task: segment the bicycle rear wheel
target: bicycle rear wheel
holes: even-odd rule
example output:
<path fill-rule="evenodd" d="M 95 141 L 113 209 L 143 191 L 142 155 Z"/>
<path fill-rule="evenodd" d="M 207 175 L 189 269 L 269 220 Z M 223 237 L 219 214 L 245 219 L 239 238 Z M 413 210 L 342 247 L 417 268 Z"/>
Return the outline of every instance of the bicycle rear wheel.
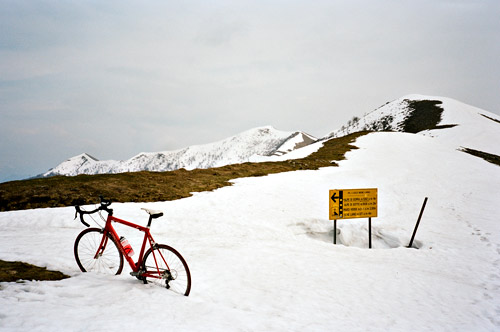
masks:
<path fill-rule="evenodd" d="M 123 255 L 119 250 L 117 245 L 111 236 L 108 234 L 103 244 L 104 249 L 100 248 L 103 237 L 103 231 L 98 228 L 88 228 L 80 233 L 75 240 L 74 249 L 74 253 L 77 264 L 82 272 L 96 272 L 108 274 L 120 274 L 123 268 Z"/>
<path fill-rule="evenodd" d="M 191 288 L 191 275 L 187 264 L 183 257 L 173 248 L 169 246 L 161 244 L 157 244 L 152 251 L 151 247 L 145 254 L 142 269 L 145 272 L 142 274 L 144 283 L 150 282 L 161 286 L 182 295 L 188 296 Z"/>

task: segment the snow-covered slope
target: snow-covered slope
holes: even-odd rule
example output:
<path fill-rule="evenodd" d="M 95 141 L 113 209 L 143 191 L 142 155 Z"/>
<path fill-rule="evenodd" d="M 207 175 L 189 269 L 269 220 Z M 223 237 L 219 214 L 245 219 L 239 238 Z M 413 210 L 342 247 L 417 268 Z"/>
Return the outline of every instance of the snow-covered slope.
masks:
<path fill-rule="evenodd" d="M 252 156 L 265 156 L 285 153 L 306 145 L 316 140 L 312 136 L 299 132 L 293 132 L 279 131 L 270 126 L 253 129 L 214 143 L 191 146 L 180 150 L 149 153 L 141 153 L 125 161 L 116 161 L 112 160 L 100 161 L 86 154 L 82 154 L 71 158 L 45 173 L 43 176 L 66 175 L 116 173 L 142 171 L 167 171 L 183 168 L 188 169 L 217 167 L 235 163 L 241 163 L 249 161 Z"/>
<path fill-rule="evenodd" d="M 425 130 L 415 134 L 396 132 L 371 133 L 359 138 L 338 167 L 328 167 L 313 171 L 300 171 L 233 180 L 234 185 L 211 192 L 196 193 L 192 197 L 168 202 L 113 204 L 115 216 L 145 225 L 147 217 L 140 207 L 162 210 L 165 216 L 153 222 L 152 232 L 159 243 L 165 242 L 179 250 L 190 266 L 193 282 L 190 296 L 185 298 L 153 285 L 145 285 L 129 275 L 127 266 L 120 277 L 80 272 L 74 260 L 72 243 L 83 226 L 75 219 L 72 207 L 6 212 L 0 213 L 0 259 L 24 261 L 64 272 L 72 278 L 55 282 L 0 283 L 0 330 L 13 331 L 38 330 L 61 330 L 118 331 L 144 328 L 144 321 L 158 329 L 184 331 L 500 331 L 500 226 L 497 207 L 500 200 L 500 167 L 460 151 L 457 147 L 464 146 L 495 153 L 498 141 L 498 116 L 445 98 L 439 98 L 444 110 L 437 129 Z M 338 220 L 338 245 L 332 245 L 333 226 L 328 217 L 328 189 L 378 188 L 378 217 L 372 220 L 373 249 L 368 249 L 367 219 Z M 388 122 L 396 129 L 404 120 L 405 98 L 375 111 L 394 118 Z M 424 196 L 429 198 L 416 237 L 416 249 L 407 249 Z M 142 238 L 138 231 L 120 228 L 119 232 L 127 237 L 133 247 L 139 248 Z M 322 142 L 318 142 L 275 158 L 301 156 L 321 147 Z M 92 156 L 82 155 L 73 162 L 93 163 Z M 382 117 L 371 114 L 375 122 Z"/>
<path fill-rule="evenodd" d="M 233 186 L 171 202 L 112 204 L 115 216 L 145 225 L 148 216 L 140 208 L 145 207 L 164 211 L 165 216 L 154 221 L 151 229 L 158 243 L 166 242 L 180 251 L 190 266 L 193 282 L 190 296 L 185 298 L 153 285 L 145 285 L 129 275 L 128 266 L 119 277 L 80 273 L 73 258 L 73 241 L 83 227 L 74 217 L 74 208 L 43 209 L 0 213 L 0 259 L 24 261 L 64 272 L 72 277 L 63 281 L 49 282 L 0 283 L 0 331 L 120 331 L 142 329 L 145 323 L 160 330 L 186 331 L 500 331 L 500 226 L 497 208 L 500 197 L 500 167 L 441 143 L 434 138 L 399 132 L 370 133 L 353 143 L 360 149 L 352 150 L 338 166 L 312 171 L 301 171 L 235 180 Z M 338 245 L 332 245 L 332 221 L 328 220 L 328 189 L 378 188 L 378 217 L 372 220 L 373 249 L 368 249 L 367 219 L 338 220 Z M 416 237 L 418 249 L 406 249 L 424 197 L 429 197 Z M 134 230 L 120 229 L 135 248 L 140 248 L 141 235 Z M 486 145 L 491 138 L 481 137 Z"/>
<path fill-rule="evenodd" d="M 253 129 L 215 143 L 191 146 L 180 150 L 149 153 L 141 153 L 126 161 L 100 161 L 87 154 L 82 154 L 71 158 L 45 173 L 41 176 L 115 173 L 141 171 L 167 171 L 182 168 L 188 169 L 217 167 L 235 163 L 285 160 L 304 157 L 321 147 L 322 141 L 315 143 L 317 139 L 303 132 L 290 132 L 280 131 L 268 126 Z M 500 119 L 498 115 L 460 102 L 450 98 L 412 94 L 405 96 L 384 105 L 360 118 L 355 117 L 345 125 L 325 136 L 321 141 L 363 130 L 410 132 L 432 137 L 438 142 L 457 149 L 464 148 L 472 149 L 500 156 Z"/>
<path fill-rule="evenodd" d="M 450 98 L 414 94 L 405 96 L 384 105 L 360 118 L 354 117 L 347 124 L 327 135 L 326 138 L 343 136 L 350 133 L 364 130 L 387 131 L 396 131 L 403 132 L 408 131 L 408 121 L 412 115 L 416 116 L 423 110 L 411 108 L 416 105 L 421 101 L 436 101 L 436 108 L 442 109 L 435 129 L 425 130 L 418 130 L 418 134 L 434 137 L 440 142 L 456 148 L 465 147 L 500 155 L 500 116 L 484 110 L 468 105 Z M 434 114 L 425 114 L 428 118 Z"/>
<path fill-rule="evenodd" d="M 326 140 L 365 130 L 376 131 L 412 132 L 420 135 L 434 138 L 436 144 L 443 144 L 451 148 L 458 149 L 468 148 L 500 156 L 500 116 L 484 110 L 471 106 L 449 98 L 413 94 L 405 96 L 382 106 L 360 118 L 355 117 L 345 125 L 322 138 L 302 148 L 299 148 L 284 154 L 276 154 L 272 156 L 260 156 L 250 159 L 255 162 L 270 161 L 277 161 L 302 158 L 318 150 Z"/>
<path fill-rule="evenodd" d="M 440 142 L 451 147 L 461 147 L 470 148 L 498 155 L 500 155 L 500 117 L 496 114 L 471 106 L 449 98 L 441 98 L 444 110 L 440 124 L 442 126 L 458 124 L 444 129 L 437 129 L 424 131 L 420 134 L 433 137 Z"/>
<path fill-rule="evenodd" d="M 275 156 L 280 156 L 291 152 L 309 145 L 317 141 L 317 138 L 305 133 L 301 132 L 296 132 L 288 138 L 282 145 L 278 147 L 272 155 Z"/>

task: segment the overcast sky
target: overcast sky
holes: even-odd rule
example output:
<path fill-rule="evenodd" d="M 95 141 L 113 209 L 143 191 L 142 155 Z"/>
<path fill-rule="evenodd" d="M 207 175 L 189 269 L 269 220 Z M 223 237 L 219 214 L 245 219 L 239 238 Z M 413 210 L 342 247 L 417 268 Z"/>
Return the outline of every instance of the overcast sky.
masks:
<path fill-rule="evenodd" d="M 140 1 L 44 1 L 0 0 L 0 179 L 26 177 L 44 172 L 70 157 L 86 152 L 102 160 L 130 158 L 138 153 L 169 150 L 216 141 L 258 126 L 271 125 L 280 130 L 289 131 L 301 130 L 318 137 L 340 127 L 354 116 L 360 116 L 387 102 L 411 93 L 450 97 L 500 115 L 500 0 L 365 0 L 316 0 Z"/>

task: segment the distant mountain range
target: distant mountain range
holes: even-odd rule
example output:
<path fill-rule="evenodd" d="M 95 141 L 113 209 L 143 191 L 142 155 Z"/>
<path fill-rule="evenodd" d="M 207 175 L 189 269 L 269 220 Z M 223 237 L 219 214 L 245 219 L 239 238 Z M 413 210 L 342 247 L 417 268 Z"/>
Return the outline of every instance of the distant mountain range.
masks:
<path fill-rule="evenodd" d="M 80 174 L 98 174 L 143 171 L 168 171 L 184 168 L 189 170 L 197 168 L 208 168 L 259 160 L 285 159 L 289 153 L 292 159 L 296 151 L 316 142 L 320 142 L 361 130 L 380 131 L 394 131 L 415 133 L 436 138 L 444 143 L 460 149 L 472 149 L 500 156 L 500 116 L 449 98 L 418 95 L 408 95 L 388 103 L 361 117 L 353 117 L 347 124 L 319 139 L 303 132 L 289 132 L 277 130 L 270 126 L 255 128 L 217 142 L 201 145 L 196 145 L 173 151 L 141 153 L 127 160 L 121 161 L 110 160 L 100 161 L 85 152 L 67 160 L 39 176 L 46 177 L 58 175 L 73 176 Z M 485 140 L 481 137 L 498 138 Z"/>
<path fill-rule="evenodd" d="M 197 168 L 205 168 L 218 167 L 230 164 L 240 163 L 249 161 L 254 155 L 263 156 L 282 155 L 316 141 L 315 137 L 302 132 L 291 132 L 279 131 L 270 126 L 252 129 L 220 141 L 207 144 L 190 146 L 181 150 L 146 153 L 141 153 L 127 160 L 121 161 L 109 160 L 101 161 L 86 153 L 70 158 L 42 175 L 44 177 L 59 175 L 73 176 L 80 174 L 98 174 L 143 171 L 169 171 L 183 168 L 190 170 Z"/>

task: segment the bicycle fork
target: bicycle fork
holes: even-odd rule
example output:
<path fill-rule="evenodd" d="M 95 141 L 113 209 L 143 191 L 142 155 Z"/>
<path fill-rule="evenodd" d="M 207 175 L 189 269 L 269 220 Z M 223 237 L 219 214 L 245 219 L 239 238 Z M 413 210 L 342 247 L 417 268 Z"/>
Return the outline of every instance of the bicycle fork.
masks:
<path fill-rule="evenodd" d="M 103 236 L 101 240 L 101 242 L 94 257 L 94 259 L 97 259 L 103 255 L 105 249 L 107 244 L 108 238 L 107 234 L 104 232 L 103 231 Z"/>

